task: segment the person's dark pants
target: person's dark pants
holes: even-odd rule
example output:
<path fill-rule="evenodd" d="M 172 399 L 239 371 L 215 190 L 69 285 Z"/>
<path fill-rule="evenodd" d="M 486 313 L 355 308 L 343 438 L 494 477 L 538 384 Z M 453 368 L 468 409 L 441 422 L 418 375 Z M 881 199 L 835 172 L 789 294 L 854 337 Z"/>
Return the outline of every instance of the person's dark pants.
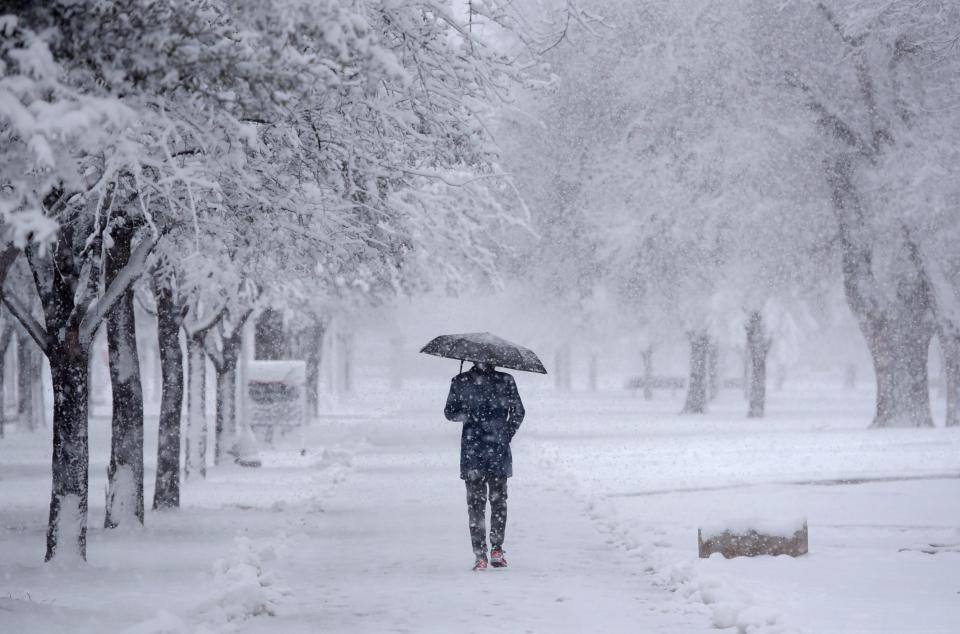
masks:
<path fill-rule="evenodd" d="M 486 478 L 482 477 L 474 479 L 465 479 L 466 488 L 470 531 L 473 550 L 476 557 L 486 559 L 486 534 L 485 511 L 489 491 L 489 497 L 491 508 L 491 520 L 490 541 L 493 549 L 502 548 L 504 538 L 507 513 L 507 478 L 494 477 Z"/>

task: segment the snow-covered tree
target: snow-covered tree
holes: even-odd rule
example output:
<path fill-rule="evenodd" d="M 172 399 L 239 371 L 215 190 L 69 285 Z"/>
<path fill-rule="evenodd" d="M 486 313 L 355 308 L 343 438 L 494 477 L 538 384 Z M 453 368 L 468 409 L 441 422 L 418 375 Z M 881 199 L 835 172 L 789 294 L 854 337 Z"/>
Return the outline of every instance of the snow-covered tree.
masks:
<path fill-rule="evenodd" d="M 821 132 L 821 148 L 807 160 L 821 163 L 829 189 L 839 243 L 846 296 L 872 355 L 877 383 L 877 404 L 874 427 L 932 425 L 928 392 L 927 363 L 929 344 L 936 330 L 935 299 L 917 241 L 932 228 L 956 232 L 956 221 L 947 219 L 953 212 L 942 207 L 945 179 L 926 179 L 923 175 L 954 170 L 936 135 L 943 135 L 952 144 L 958 60 L 949 45 L 958 32 L 957 6 L 935 0 L 915 2 L 861 0 L 855 1 L 806 3 L 763 14 L 760 44 L 782 74 L 781 85 L 792 88 Z"/>
<path fill-rule="evenodd" d="M 526 127 L 520 114 L 512 117 L 515 129 L 530 129 L 517 146 L 518 162 L 534 164 L 520 188 L 533 194 L 537 231 L 545 233 L 542 251 L 559 253 L 544 269 L 555 275 L 564 292 L 588 296 L 606 283 L 618 289 L 623 310 L 631 312 L 634 324 L 663 338 L 670 329 L 686 331 L 691 347 L 691 376 L 686 411 L 699 412 L 706 407 L 709 360 L 714 343 L 730 316 L 757 315 L 768 300 L 824 272 L 810 256 L 824 237 L 809 218 L 822 218 L 826 205 L 800 195 L 801 188 L 815 182 L 819 174 L 796 163 L 805 148 L 803 123 L 782 123 L 785 106 L 777 99 L 744 99 L 745 93 L 762 91 L 763 63 L 752 52 L 751 22 L 744 17 L 747 3 L 694 2 L 681 4 L 595 2 L 590 5 L 603 22 L 594 30 L 581 29 L 553 51 L 558 88 L 533 99 Z M 551 156 L 554 169 L 540 170 L 536 162 Z"/>

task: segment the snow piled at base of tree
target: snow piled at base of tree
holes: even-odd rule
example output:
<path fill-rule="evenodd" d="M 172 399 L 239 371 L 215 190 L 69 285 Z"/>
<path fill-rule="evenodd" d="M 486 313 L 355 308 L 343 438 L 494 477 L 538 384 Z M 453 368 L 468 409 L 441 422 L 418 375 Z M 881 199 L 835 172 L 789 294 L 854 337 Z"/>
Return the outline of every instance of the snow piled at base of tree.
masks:
<path fill-rule="evenodd" d="M 139 520 L 136 514 L 137 510 L 136 505 L 137 500 L 136 483 L 133 468 L 129 465 L 118 465 L 112 481 L 108 484 L 107 493 L 107 505 L 111 510 L 111 520 L 120 528 L 126 528 L 139 526 Z"/>
<path fill-rule="evenodd" d="M 56 539 L 57 547 L 52 561 L 56 566 L 69 567 L 83 565 L 83 558 L 78 548 L 78 537 L 82 530 L 84 522 L 84 516 L 81 512 L 81 498 L 73 493 L 60 497 L 58 521 Z"/>

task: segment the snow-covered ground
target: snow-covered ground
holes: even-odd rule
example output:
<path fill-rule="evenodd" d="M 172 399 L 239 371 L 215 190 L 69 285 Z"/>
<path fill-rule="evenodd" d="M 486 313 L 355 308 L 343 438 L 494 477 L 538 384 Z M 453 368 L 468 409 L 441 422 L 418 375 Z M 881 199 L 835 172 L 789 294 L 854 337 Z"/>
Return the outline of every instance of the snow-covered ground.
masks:
<path fill-rule="evenodd" d="M 871 411 L 870 395 L 797 384 L 771 394 L 768 419 L 747 422 L 739 395 L 726 391 L 706 417 L 678 417 L 679 401 L 661 394 L 651 404 L 619 391 L 561 394 L 547 387 L 547 378 L 518 377 L 529 415 L 515 442 L 506 548 L 511 568 L 472 574 L 463 487 L 457 476 L 458 429 L 441 418 L 446 385 L 441 382 L 410 383 L 399 394 L 362 381 L 355 399 L 331 406 L 302 442 L 263 452 L 263 469 L 213 468 L 206 483 L 187 483 L 180 512 L 148 514 L 144 530 L 101 530 L 108 436 L 106 420 L 94 420 L 89 564 L 75 569 L 41 564 L 49 481 L 49 437 L 12 431 L 0 444 L 0 632 L 125 632 L 141 634 L 219 632 L 701 632 L 724 626 L 746 631 L 861 632 L 957 632 L 960 621 L 960 430 L 866 430 Z M 810 526 L 810 554 L 801 558 L 697 559 L 697 527 L 744 521 L 774 523 L 805 516 Z M 152 494 L 153 421 L 148 433 L 148 496 Z"/>

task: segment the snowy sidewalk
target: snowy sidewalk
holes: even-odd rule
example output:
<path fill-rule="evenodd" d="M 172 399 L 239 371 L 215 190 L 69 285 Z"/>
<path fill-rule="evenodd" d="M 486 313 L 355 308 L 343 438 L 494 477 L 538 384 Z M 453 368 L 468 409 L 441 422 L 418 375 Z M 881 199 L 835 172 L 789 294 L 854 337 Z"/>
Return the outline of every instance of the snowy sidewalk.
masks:
<path fill-rule="evenodd" d="M 846 392 L 823 404 L 824 415 L 811 419 L 795 396 L 772 407 L 769 421 L 743 421 L 739 402 L 719 403 L 710 416 L 694 419 L 676 416 L 680 402 L 644 403 L 610 394 L 569 396 L 526 390 L 529 415 L 515 441 L 506 545 L 511 568 L 472 574 L 463 483 L 458 478 L 459 429 L 441 417 L 443 385 L 425 384 L 403 392 L 385 391 L 357 399 L 310 426 L 305 439 L 293 438 L 262 453 L 263 469 L 216 466 L 204 481 L 186 482 L 180 511 L 148 514 L 145 528 L 106 531 L 101 527 L 110 431 L 109 419 L 93 419 L 88 564 L 71 567 L 42 563 L 48 497 L 50 433 L 10 433 L 0 445 L 0 631 L 147 634 L 455 632 L 706 632 L 714 626 L 745 633 L 955 632 L 958 619 L 959 506 L 943 502 L 960 496 L 960 437 L 955 429 L 869 431 L 849 413 L 850 397 Z M 812 551 L 806 556 L 698 560 L 695 535 L 701 521 L 746 517 L 808 517 Z M 148 420 L 146 455 L 155 456 L 156 420 Z M 869 416 L 872 394 L 859 408 Z"/>
<path fill-rule="evenodd" d="M 248 620 L 241 625 L 242 632 L 655 632 L 696 632 L 710 629 L 702 614 L 678 612 L 668 592 L 653 586 L 640 561 L 627 552 L 607 542 L 580 505 L 551 483 L 539 464 L 524 464 L 519 455 L 509 491 L 509 517 L 505 548 L 511 568 L 473 573 L 463 486 L 457 476 L 458 436 L 453 430 L 411 421 L 363 422 L 357 425 L 371 441 L 354 455 L 352 472 L 323 505 L 323 512 L 303 517 L 302 533 L 289 537 L 284 550 L 292 554 L 271 563 L 279 582 L 288 592 L 273 616 Z M 519 453 L 536 453 L 534 446 Z"/>

